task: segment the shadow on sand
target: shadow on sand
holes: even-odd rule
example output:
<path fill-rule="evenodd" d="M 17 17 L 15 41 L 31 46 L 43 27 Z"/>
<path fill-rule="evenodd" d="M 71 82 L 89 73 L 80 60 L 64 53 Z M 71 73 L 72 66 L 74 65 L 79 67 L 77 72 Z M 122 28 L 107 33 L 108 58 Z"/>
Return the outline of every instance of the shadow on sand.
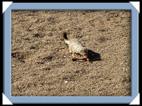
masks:
<path fill-rule="evenodd" d="M 88 58 L 90 62 L 97 61 L 101 60 L 101 55 L 100 54 L 89 49 L 87 49 L 87 58 Z"/>

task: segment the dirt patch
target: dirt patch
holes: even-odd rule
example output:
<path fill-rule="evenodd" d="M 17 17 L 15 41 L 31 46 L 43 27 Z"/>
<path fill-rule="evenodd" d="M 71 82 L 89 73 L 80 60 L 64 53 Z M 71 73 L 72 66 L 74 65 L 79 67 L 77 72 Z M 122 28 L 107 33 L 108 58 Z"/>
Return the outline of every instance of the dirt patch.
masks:
<path fill-rule="evenodd" d="M 17 96 L 30 96 L 28 95 L 37 96 L 110 96 L 126 96 L 131 95 L 130 55 L 130 40 L 131 12 L 122 10 L 110 11 L 111 10 L 106 11 L 100 10 L 102 11 L 82 11 L 72 10 L 63 11 L 65 10 L 58 11 L 54 10 L 48 11 L 28 11 L 16 10 L 12 12 L 12 74 L 12 95 Z M 97 53 L 101 56 L 101 60 L 97 60 L 92 62 L 88 62 L 72 61 L 71 55 L 68 50 L 67 46 L 63 40 L 62 33 L 66 31 L 68 33 L 70 38 L 77 38 L 85 46 L 89 49 Z"/>

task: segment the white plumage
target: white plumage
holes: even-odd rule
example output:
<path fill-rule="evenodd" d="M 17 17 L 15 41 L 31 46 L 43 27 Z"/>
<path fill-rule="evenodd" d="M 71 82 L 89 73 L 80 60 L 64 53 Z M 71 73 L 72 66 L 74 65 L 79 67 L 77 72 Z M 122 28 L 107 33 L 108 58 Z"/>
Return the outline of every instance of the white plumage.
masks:
<path fill-rule="evenodd" d="M 85 51 L 83 50 L 85 49 L 77 39 L 71 39 L 69 40 L 65 40 L 65 42 L 69 47 L 69 52 L 72 53 L 76 53 L 80 54 Z"/>
<path fill-rule="evenodd" d="M 82 59 L 87 58 L 86 56 L 86 52 L 87 52 L 85 47 L 83 46 L 82 45 L 78 40 L 74 38 L 75 39 L 68 39 L 67 34 L 68 33 L 64 33 L 63 35 L 65 43 L 67 44 L 69 48 L 69 52 L 72 53 L 73 58 L 75 58 L 75 54 L 82 56 Z"/>

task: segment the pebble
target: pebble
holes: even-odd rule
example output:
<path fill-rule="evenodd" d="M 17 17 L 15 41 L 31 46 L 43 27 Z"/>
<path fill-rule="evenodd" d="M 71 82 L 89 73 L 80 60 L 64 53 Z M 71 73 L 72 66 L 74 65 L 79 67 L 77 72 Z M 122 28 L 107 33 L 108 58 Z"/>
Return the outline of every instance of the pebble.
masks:
<path fill-rule="evenodd" d="M 65 83 L 68 83 L 68 81 L 65 81 Z"/>

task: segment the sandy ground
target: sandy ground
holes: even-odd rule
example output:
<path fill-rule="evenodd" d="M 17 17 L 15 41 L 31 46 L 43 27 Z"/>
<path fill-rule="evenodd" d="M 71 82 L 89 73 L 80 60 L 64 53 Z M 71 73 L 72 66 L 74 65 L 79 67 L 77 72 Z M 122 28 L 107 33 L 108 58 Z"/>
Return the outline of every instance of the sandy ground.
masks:
<path fill-rule="evenodd" d="M 131 91 L 130 56 L 130 35 L 131 15 L 130 11 L 117 10 L 113 11 L 107 10 L 109 11 L 75 11 L 77 10 L 69 11 L 57 11 L 53 10 L 51 11 L 12 11 L 12 95 L 17 96 L 30 96 L 28 95 L 37 96 L 126 96 L 131 95 Z M 69 53 L 67 45 L 63 41 L 62 33 L 66 31 L 69 33 L 69 38 L 77 38 L 85 46 L 101 55 L 101 60 L 99 61 L 88 62 L 72 61 L 71 53 Z"/>

